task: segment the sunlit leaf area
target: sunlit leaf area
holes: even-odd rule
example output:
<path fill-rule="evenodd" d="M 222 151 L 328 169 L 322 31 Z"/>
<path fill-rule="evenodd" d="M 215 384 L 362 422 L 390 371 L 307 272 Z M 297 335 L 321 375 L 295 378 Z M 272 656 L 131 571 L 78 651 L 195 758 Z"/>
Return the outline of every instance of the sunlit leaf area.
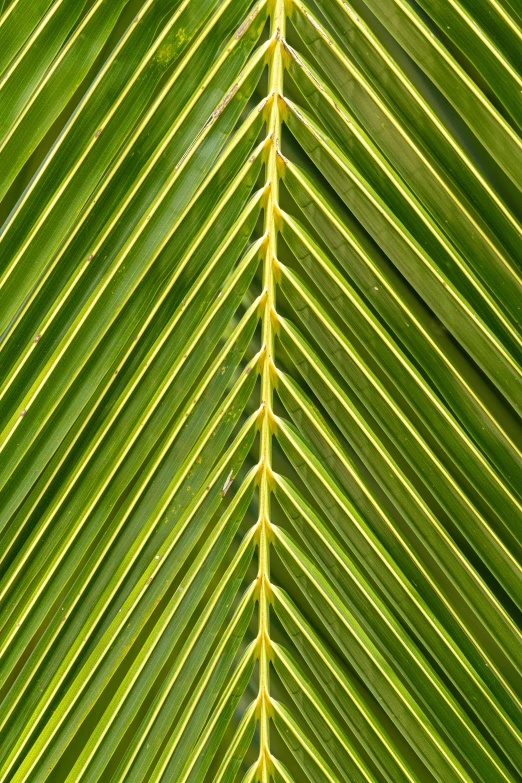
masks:
<path fill-rule="evenodd" d="M 522 1 L 507 0 L 0 0 L 0 783 L 522 783 Z"/>

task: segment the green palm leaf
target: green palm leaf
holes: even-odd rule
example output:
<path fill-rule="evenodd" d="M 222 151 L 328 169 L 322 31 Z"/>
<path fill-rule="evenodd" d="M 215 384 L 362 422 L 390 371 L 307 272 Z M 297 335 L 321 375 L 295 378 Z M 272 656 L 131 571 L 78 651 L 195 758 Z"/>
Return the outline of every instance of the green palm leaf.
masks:
<path fill-rule="evenodd" d="M 522 292 L 520 192 L 522 188 L 522 13 L 509 0 L 8 0 L 0 5 L 0 498 L 0 783 L 157 782 L 514 783 L 522 778 Z"/>

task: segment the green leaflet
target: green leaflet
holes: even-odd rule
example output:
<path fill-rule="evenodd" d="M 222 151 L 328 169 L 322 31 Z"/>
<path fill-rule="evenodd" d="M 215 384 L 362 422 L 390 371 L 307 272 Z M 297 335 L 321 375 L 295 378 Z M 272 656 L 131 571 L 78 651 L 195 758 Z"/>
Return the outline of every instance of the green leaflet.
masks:
<path fill-rule="evenodd" d="M 520 177 L 522 170 L 519 166 L 521 141 L 519 137 L 456 60 L 438 40 L 421 17 L 404 0 L 369 0 L 365 4 L 371 11 L 386 15 L 388 26 L 393 35 L 454 106 L 506 173 L 516 184 L 521 182 Z M 366 31 L 364 23 L 348 3 L 337 0 L 328 7 L 345 31 L 354 24 L 369 40 L 372 34 Z M 319 5 L 324 8 L 325 4 L 322 0 Z"/>
<path fill-rule="evenodd" d="M 0 194 L 4 195 L 23 165 L 82 83 L 117 22 L 119 14 L 125 7 L 125 0 L 115 3 L 100 0 L 91 8 L 86 7 L 86 13 L 76 26 L 69 30 L 76 21 L 79 4 L 62 2 L 59 9 L 37 37 L 26 44 L 28 54 L 19 62 L 11 63 L 0 87 L 0 100 L 12 110 L 4 114 L 0 128 L 0 164 L 4 173 Z M 64 46 L 60 49 L 65 34 L 69 34 Z"/>

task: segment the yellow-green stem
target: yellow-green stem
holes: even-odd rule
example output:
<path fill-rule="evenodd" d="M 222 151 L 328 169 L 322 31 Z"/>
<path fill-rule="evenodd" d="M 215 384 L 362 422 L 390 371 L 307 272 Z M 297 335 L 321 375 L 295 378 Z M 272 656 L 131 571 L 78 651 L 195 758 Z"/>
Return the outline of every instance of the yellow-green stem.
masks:
<path fill-rule="evenodd" d="M 272 458 L 272 424 L 273 382 L 271 370 L 274 351 L 274 332 L 272 315 L 275 311 L 276 288 L 274 267 L 277 257 L 277 229 L 275 215 L 279 194 L 278 153 L 280 147 L 281 121 L 278 97 L 282 94 L 283 80 L 283 61 L 281 41 L 285 34 L 285 0 L 273 0 L 271 11 L 271 37 L 274 43 L 269 66 L 269 91 L 270 99 L 268 121 L 268 130 L 270 141 L 266 166 L 266 178 L 268 189 L 265 216 L 266 251 L 263 269 L 263 280 L 266 299 L 262 324 L 264 355 L 261 383 L 261 404 L 264 412 L 261 426 L 260 449 L 261 479 L 260 483 L 259 546 L 259 680 L 260 756 L 259 778 L 265 783 L 270 777 L 270 622 L 269 610 L 270 596 L 270 481 Z"/>

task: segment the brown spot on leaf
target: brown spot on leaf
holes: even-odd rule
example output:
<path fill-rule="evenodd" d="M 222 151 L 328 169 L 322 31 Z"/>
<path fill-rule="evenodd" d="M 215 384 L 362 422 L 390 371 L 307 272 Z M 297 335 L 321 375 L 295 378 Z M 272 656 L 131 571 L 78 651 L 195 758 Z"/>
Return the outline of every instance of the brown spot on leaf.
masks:
<path fill-rule="evenodd" d="M 258 6 L 240 26 L 237 30 L 235 34 L 235 38 L 238 39 L 241 37 L 250 25 L 253 20 L 259 12 L 259 8 Z"/>
<path fill-rule="evenodd" d="M 235 83 L 231 89 L 225 96 L 221 102 L 217 107 L 212 114 L 212 118 L 215 119 L 220 116 L 220 115 L 231 100 L 237 91 L 239 87 L 239 83 Z"/>

